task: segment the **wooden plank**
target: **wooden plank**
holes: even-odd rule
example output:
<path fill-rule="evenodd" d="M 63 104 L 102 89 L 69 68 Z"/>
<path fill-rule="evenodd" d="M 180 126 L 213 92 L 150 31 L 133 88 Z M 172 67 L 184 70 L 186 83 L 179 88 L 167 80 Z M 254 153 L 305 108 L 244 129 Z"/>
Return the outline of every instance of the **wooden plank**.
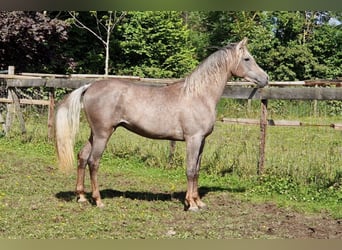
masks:
<path fill-rule="evenodd" d="M 116 75 L 107 75 L 89 74 L 70 74 L 69 76 L 72 78 L 80 78 L 84 79 L 87 78 L 94 78 L 98 79 L 111 78 L 122 79 L 134 80 L 138 80 L 142 79 L 138 76 L 134 76 Z"/>
<path fill-rule="evenodd" d="M 296 121 L 282 120 L 276 120 L 270 119 L 272 120 L 268 120 L 268 125 L 275 126 L 301 126 L 301 122 L 300 121 Z"/>
<path fill-rule="evenodd" d="M 333 123 L 335 124 L 330 124 L 332 125 L 330 126 L 336 130 L 342 130 L 342 123 Z"/>
<path fill-rule="evenodd" d="M 78 79 L 56 78 L 51 78 L 49 79 L 8 79 L 6 80 L 7 84 L 7 87 L 44 87 L 63 88 L 77 88 L 92 82 L 94 82 L 94 79 Z"/>
<path fill-rule="evenodd" d="M 23 72 L 19 74 L 19 76 L 22 75 L 20 76 L 39 77 L 39 78 L 43 77 L 60 78 L 65 78 L 69 77 L 69 75 L 57 74 L 40 73 L 31 73 Z"/>
<path fill-rule="evenodd" d="M 342 80 L 306 80 L 304 81 L 271 81 L 267 84 L 270 86 L 290 87 L 297 86 L 312 86 L 310 87 L 319 86 L 334 86 L 341 87 L 342 85 Z M 246 81 L 240 81 L 234 82 L 230 81 L 226 83 L 228 84 L 226 85 L 233 86 L 250 86 L 254 87 L 256 86 L 254 83 Z"/>
<path fill-rule="evenodd" d="M 182 81 L 185 79 L 183 78 L 163 78 L 159 79 L 155 78 L 141 78 L 140 80 L 141 82 L 150 83 L 165 85 L 166 84 L 171 84 L 177 82 Z"/>
<path fill-rule="evenodd" d="M 78 88 L 89 83 L 95 82 L 94 81 L 94 79 L 89 79 L 91 78 L 85 79 L 69 79 L 58 78 L 54 79 L 48 79 L 45 86 L 47 87 L 56 88 Z"/>
<path fill-rule="evenodd" d="M 254 88 L 235 87 L 233 86 L 226 86 L 224 89 L 222 96 L 223 98 L 240 99 L 256 99 L 260 100 L 261 98 L 260 89 Z"/>
<path fill-rule="evenodd" d="M 39 105 L 49 105 L 50 103 L 49 101 L 45 100 L 26 99 L 19 99 L 19 103 L 22 104 Z M 5 98 L 0 98 L 0 103 L 4 103 L 13 104 L 13 99 Z"/>
<path fill-rule="evenodd" d="M 41 77 L 25 76 L 20 75 L 8 74 L 0 74 L 0 79 L 41 79 Z"/>
<path fill-rule="evenodd" d="M 237 86 L 226 86 L 222 96 L 223 98 L 242 99 L 258 99 L 256 100 L 267 99 L 292 100 L 342 100 L 342 88 L 300 88 L 286 87 L 278 88 L 274 87 L 258 88 L 252 88 Z M 41 86 L 57 88 L 76 88 L 95 81 L 91 78 L 85 79 L 54 78 L 50 79 L 7 79 L 6 82 L 8 87 L 37 87 Z M 137 82 L 137 84 L 142 84 L 155 86 L 168 84 L 167 80 L 160 82 L 151 81 L 147 78 Z"/>
<path fill-rule="evenodd" d="M 224 118 L 223 117 L 222 122 L 232 124 L 251 125 L 258 125 L 260 124 L 260 120 L 256 119 L 235 118 Z M 279 120 L 267 119 L 267 125 L 272 126 L 301 126 L 304 124 L 299 121 L 283 120 Z"/>
<path fill-rule="evenodd" d="M 47 100 L 42 100 L 26 99 L 21 99 L 19 100 L 20 104 L 38 105 L 48 105 L 51 103 Z"/>
<path fill-rule="evenodd" d="M 333 85 L 337 87 L 341 87 L 342 85 L 342 80 L 337 80 L 338 79 L 334 80 L 309 80 L 305 81 L 305 85 L 308 86 L 331 86 Z"/>
<path fill-rule="evenodd" d="M 36 78 L 38 79 L 32 79 L 34 78 L 29 79 L 25 78 L 27 79 L 6 79 L 7 87 L 36 87 L 45 86 L 46 82 L 46 79 L 42 79 Z"/>
<path fill-rule="evenodd" d="M 261 97 L 265 99 L 292 100 L 342 100 L 342 88 L 294 88 L 286 87 L 284 88 L 269 88 L 259 89 Z"/>
<path fill-rule="evenodd" d="M 260 120 L 254 119 L 237 118 L 224 118 L 223 117 L 222 122 L 230 124 L 234 124 L 251 125 L 256 125 L 260 124 Z"/>
<path fill-rule="evenodd" d="M 8 98 L 0 98 L 0 103 L 13 103 L 13 100 Z"/>
<path fill-rule="evenodd" d="M 306 82 L 304 81 L 273 81 L 268 83 L 269 86 L 305 86 L 306 84 Z M 230 81 L 226 83 L 228 84 L 226 85 L 231 86 L 249 86 L 254 87 L 257 85 L 251 82 L 246 81 L 242 81 L 234 82 Z"/>
<path fill-rule="evenodd" d="M 248 88 L 240 87 L 226 86 L 223 93 L 222 98 L 241 99 L 255 99 L 259 100 L 264 99 L 292 100 L 342 100 L 342 88 L 290 88 L 292 87 L 276 88 L 271 87 L 263 88 Z"/>

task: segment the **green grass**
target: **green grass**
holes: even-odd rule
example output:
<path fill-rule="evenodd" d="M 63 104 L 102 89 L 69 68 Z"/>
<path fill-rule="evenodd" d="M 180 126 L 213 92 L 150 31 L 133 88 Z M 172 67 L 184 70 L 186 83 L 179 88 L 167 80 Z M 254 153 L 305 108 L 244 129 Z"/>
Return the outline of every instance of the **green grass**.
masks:
<path fill-rule="evenodd" d="M 74 192 L 76 172 L 69 176 L 59 173 L 56 167 L 56 156 L 53 142 L 48 142 L 44 116 L 27 122 L 27 135 L 20 135 L 14 130 L 10 137 L 0 137 L 0 238 L 102 238 L 128 239 L 146 238 L 161 239 L 166 238 L 191 239 L 250 238 L 279 238 L 296 237 L 281 229 L 275 236 L 260 229 L 260 224 L 266 224 L 271 218 L 265 218 L 265 210 L 257 214 L 256 207 L 271 202 L 286 209 L 294 209 L 303 213 L 326 213 L 337 219 L 342 217 L 342 133 L 328 128 L 300 128 L 268 127 L 265 175 L 256 176 L 259 130 L 258 126 L 229 125 L 218 122 L 212 135 L 208 138 L 204 153 L 200 178 L 200 190 L 204 200 L 209 206 L 209 210 L 198 214 L 184 212 L 182 203 L 186 186 L 184 159 L 185 152 L 184 143 L 177 143 L 175 155 L 172 163 L 168 163 L 169 145 L 167 141 L 148 140 L 121 129 L 113 135 L 102 158 L 99 176 L 100 188 L 106 207 L 100 210 L 89 204 L 76 204 Z M 88 127 L 83 121 L 74 151 L 78 151 L 88 136 Z M 85 183 L 88 191 L 90 186 L 88 177 Z"/>

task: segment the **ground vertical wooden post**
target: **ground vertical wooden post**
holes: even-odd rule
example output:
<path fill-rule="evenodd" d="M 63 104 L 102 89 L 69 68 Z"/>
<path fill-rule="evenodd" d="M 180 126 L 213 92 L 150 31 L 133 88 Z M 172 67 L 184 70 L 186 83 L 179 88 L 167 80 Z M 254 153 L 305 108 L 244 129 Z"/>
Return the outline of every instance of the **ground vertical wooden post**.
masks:
<path fill-rule="evenodd" d="M 48 119 L 48 138 L 51 142 L 52 139 L 54 139 L 54 125 L 55 127 L 54 120 L 55 105 L 55 101 L 54 94 L 55 96 L 54 90 L 53 88 L 50 88 L 49 93 L 49 102 Z"/>
<path fill-rule="evenodd" d="M 7 110 L 6 117 L 6 121 L 4 127 L 5 133 L 7 136 L 11 128 L 14 114 L 15 114 L 15 108 L 14 104 L 7 104 Z M 14 66 L 8 66 L 8 75 L 14 75 L 15 71 L 15 70 Z M 7 98 L 12 100 L 12 95 L 10 90 L 8 90 L 8 94 Z"/>
<path fill-rule="evenodd" d="M 266 133 L 268 121 L 267 123 L 267 110 L 268 100 L 261 100 L 261 109 L 260 128 L 260 140 L 259 151 L 259 155 L 258 170 L 257 168 L 258 175 L 259 175 L 263 174 L 264 170 L 265 160 L 266 138 Z"/>
<path fill-rule="evenodd" d="M 22 134 L 25 134 L 26 132 L 25 122 L 23 116 L 23 115 L 20 108 L 20 102 L 18 97 L 16 93 L 14 87 L 12 90 L 12 88 L 8 90 L 11 92 L 12 99 L 14 104 L 15 112 L 18 116 L 20 126 Z"/>
<path fill-rule="evenodd" d="M 1 137 L 3 132 L 4 134 L 6 130 L 5 123 L 5 119 L 4 121 L 1 111 L 0 114 L 0 124 L 1 128 L 0 133 L 0 135 Z"/>
<path fill-rule="evenodd" d="M 247 101 L 247 112 L 249 115 L 252 109 L 252 101 L 253 100 L 249 99 Z"/>
<path fill-rule="evenodd" d="M 15 67 L 13 66 L 8 66 L 8 75 L 14 75 L 15 73 Z"/>
<path fill-rule="evenodd" d="M 4 127 L 7 136 L 11 128 L 13 122 L 13 118 L 17 113 L 19 121 L 22 134 L 26 133 L 26 129 L 24 119 L 22 113 L 20 109 L 20 102 L 14 88 L 8 88 L 8 99 L 12 100 L 12 103 L 8 104 L 7 103 L 7 108 L 6 123 Z M 9 66 L 8 69 L 8 75 L 14 75 L 15 73 L 15 67 L 13 66 Z"/>
<path fill-rule="evenodd" d="M 8 135 L 10 131 L 12 124 L 13 118 L 15 111 L 14 104 L 9 103 L 8 105 L 7 103 L 7 109 L 6 116 L 5 127 L 4 125 L 5 134 Z M 8 95 L 7 97 L 8 99 L 12 99 L 11 92 L 12 91 L 8 91 Z"/>
<path fill-rule="evenodd" d="M 314 112 L 313 110 L 314 114 L 314 117 L 317 117 L 318 115 L 317 104 L 318 106 L 318 102 L 315 98 L 314 103 Z M 318 86 L 316 83 L 315 88 L 318 88 Z"/>

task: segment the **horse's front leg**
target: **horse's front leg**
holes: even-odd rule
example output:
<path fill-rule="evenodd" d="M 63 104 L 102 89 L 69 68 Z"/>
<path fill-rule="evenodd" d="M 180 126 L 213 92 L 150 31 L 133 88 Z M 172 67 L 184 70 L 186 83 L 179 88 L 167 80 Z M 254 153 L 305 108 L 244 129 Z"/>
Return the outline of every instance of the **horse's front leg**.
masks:
<path fill-rule="evenodd" d="M 200 136 L 194 136 L 186 140 L 187 150 L 187 173 L 186 171 L 187 179 L 187 190 L 185 200 L 185 204 L 188 208 L 189 211 L 197 211 L 202 208 L 204 208 L 207 206 L 201 200 L 198 191 L 198 180 L 202 154 L 205 141 L 204 137 Z"/>
<path fill-rule="evenodd" d="M 87 200 L 85 194 L 84 182 L 85 176 L 85 170 L 87 163 L 91 150 L 91 139 L 89 139 L 89 140 L 84 146 L 78 155 L 78 161 L 77 176 L 76 189 L 77 201 L 80 202 L 86 202 Z"/>

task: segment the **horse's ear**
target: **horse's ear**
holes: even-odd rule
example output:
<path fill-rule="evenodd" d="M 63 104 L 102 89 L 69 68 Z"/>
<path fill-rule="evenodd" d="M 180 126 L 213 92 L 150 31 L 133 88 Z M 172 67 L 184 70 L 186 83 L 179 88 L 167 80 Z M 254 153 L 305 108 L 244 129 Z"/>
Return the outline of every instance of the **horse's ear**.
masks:
<path fill-rule="evenodd" d="M 237 45 L 237 49 L 240 50 L 238 49 L 243 49 L 247 44 L 248 39 L 245 37 L 244 39 L 240 41 Z"/>
<path fill-rule="evenodd" d="M 248 38 L 246 37 L 245 36 L 241 42 L 243 46 L 246 46 L 248 41 Z"/>

